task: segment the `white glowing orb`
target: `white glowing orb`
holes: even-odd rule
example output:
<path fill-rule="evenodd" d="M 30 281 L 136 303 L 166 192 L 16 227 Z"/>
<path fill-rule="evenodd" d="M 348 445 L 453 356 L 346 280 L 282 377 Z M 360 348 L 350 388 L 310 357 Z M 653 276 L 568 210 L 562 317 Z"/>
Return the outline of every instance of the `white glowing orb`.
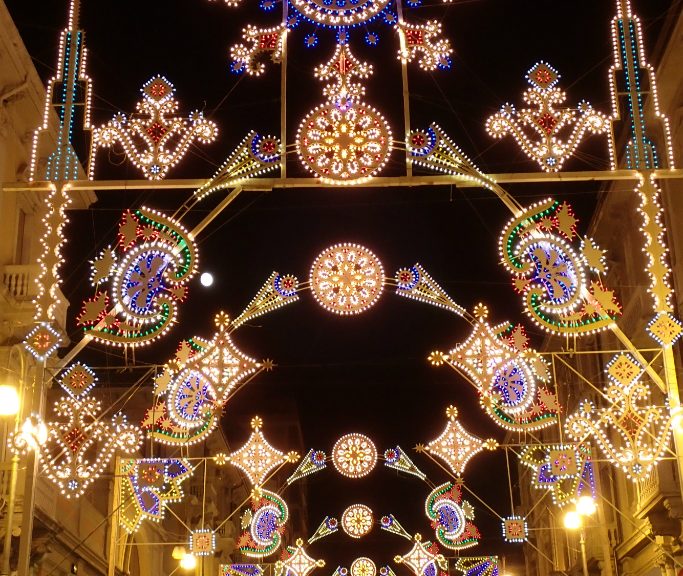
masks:
<path fill-rule="evenodd" d="M 203 272 L 200 277 L 200 281 L 201 285 L 205 287 L 209 287 L 213 284 L 214 280 L 214 278 L 212 274 L 208 272 Z"/>

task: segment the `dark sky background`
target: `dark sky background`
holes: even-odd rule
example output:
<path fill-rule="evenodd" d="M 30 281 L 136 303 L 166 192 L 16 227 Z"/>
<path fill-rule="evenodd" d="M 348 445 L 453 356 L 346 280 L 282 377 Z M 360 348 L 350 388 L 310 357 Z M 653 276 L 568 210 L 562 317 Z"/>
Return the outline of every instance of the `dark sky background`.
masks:
<path fill-rule="evenodd" d="M 176 327 L 165 339 L 136 354 L 139 362 L 164 363 L 182 337 L 213 334 L 213 316 L 219 309 L 237 315 L 274 269 L 306 281 L 311 263 L 324 248 L 341 241 L 362 243 L 379 256 L 389 277 L 399 268 L 420 262 L 458 303 L 470 309 L 481 300 L 489 304 L 492 322 L 522 322 L 537 346 L 543 338 L 523 316 L 520 301 L 498 261 L 498 234 L 511 215 L 488 191 L 444 186 L 412 189 L 321 188 L 244 194 L 199 236 L 200 268 L 214 273 L 217 283 L 207 290 L 194 281 Z M 275 359 L 276 370 L 258 376 L 229 403 L 223 428 L 234 447 L 245 440 L 252 415 L 263 416 L 267 438 L 269 416 L 299 415 L 305 445 L 278 447 L 305 452 L 312 447 L 330 452 L 337 437 L 354 430 L 373 437 L 380 451 L 397 444 L 408 450 L 437 436 L 445 426 L 445 406 L 458 405 L 465 428 L 484 437 L 504 435 L 479 408 L 475 391 L 448 368 L 432 368 L 425 359 L 433 349 L 448 350 L 469 333 L 467 323 L 436 308 L 403 299 L 387 291 L 376 306 L 358 317 L 341 317 L 325 312 L 306 291 L 299 302 L 254 321 L 233 333 L 237 345 L 251 357 Z M 507 101 L 520 105 L 526 71 L 541 58 L 558 69 L 572 106 L 584 98 L 606 113 L 610 111 L 607 73 L 611 60 L 610 22 L 617 5 L 609 0 L 465 0 L 405 10 L 408 22 L 439 18 L 454 49 L 452 70 L 431 73 L 409 66 L 412 123 L 415 128 L 437 121 L 483 170 L 494 173 L 537 170 L 509 138 L 494 141 L 484 132 L 485 119 Z M 83 1 L 82 14 L 94 91 L 93 121 L 102 125 L 118 111 L 132 112 L 143 82 L 160 73 L 175 84 L 182 114 L 198 108 L 219 125 L 219 137 L 214 144 L 191 148 L 191 156 L 170 172 L 171 177 L 210 177 L 249 130 L 279 134 L 280 67 L 270 64 L 264 77 L 239 77 L 229 72 L 229 47 L 240 40 L 240 31 L 248 22 L 262 27 L 277 23 L 278 13 L 262 13 L 252 0 L 237 10 L 209 0 L 146 0 L 109 2 Z M 423 511 L 428 485 L 380 467 L 363 480 L 346 480 L 330 469 L 309 481 L 309 524 L 311 534 L 326 514 L 339 517 L 348 504 L 359 502 L 372 506 L 377 518 L 392 511 L 409 531 L 433 535 Z M 85 287 L 90 259 L 113 240 L 121 210 L 143 204 L 172 212 L 187 198 L 189 191 L 103 192 L 91 210 L 71 215 L 73 235 L 64 269 L 66 295 L 76 304 L 92 294 Z M 372 24 L 382 35 L 378 47 L 366 47 L 359 32 L 352 34 L 353 53 L 375 65 L 375 73 L 366 83 L 366 100 L 389 117 L 395 137 L 402 133 L 400 68 L 396 55 L 399 44 L 392 28 Z M 313 67 L 330 59 L 334 41 L 333 32 L 318 29 L 320 44 L 313 50 L 303 48 L 303 36 L 313 29 L 304 22 L 290 34 L 288 120 L 290 144 L 302 117 L 322 100 L 321 86 L 312 78 Z M 57 37 L 66 20 L 67 1 L 6 0 L 41 76 L 46 79 L 55 72 Z M 373 537 L 353 542 L 342 533 L 312 545 L 311 553 L 328 561 L 325 574 L 366 554 L 382 565 L 408 550 L 408 543 L 375 529 Z M 504 452 L 480 454 L 465 473 L 466 484 L 502 516 L 511 514 Z M 507 187 L 524 204 L 549 195 L 570 200 L 581 218 L 580 230 L 584 232 L 601 185 L 588 183 Z M 465 555 L 504 554 L 515 564 L 522 546 L 502 542 L 499 519 L 471 499 L 483 540 Z M 661 0 L 637 0 L 632 4 L 643 20 L 648 53 L 653 52 L 668 9 L 680 10 L 680 3 Z M 591 137 L 580 146 L 578 157 L 566 163 L 566 170 L 608 169 L 607 138 Z M 120 155 L 99 152 L 97 178 L 141 178 L 140 173 Z M 420 455 L 410 454 L 436 485 L 448 480 L 446 475 Z M 220 193 L 199 205 L 184 222 L 189 229 L 219 201 Z M 96 362 L 120 365 L 119 350 L 99 350 Z M 383 175 L 402 173 L 402 154 L 395 151 Z M 307 175 L 292 156 L 287 167 L 291 176 Z M 73 339 L 80 334 L 72 320 Z"/>

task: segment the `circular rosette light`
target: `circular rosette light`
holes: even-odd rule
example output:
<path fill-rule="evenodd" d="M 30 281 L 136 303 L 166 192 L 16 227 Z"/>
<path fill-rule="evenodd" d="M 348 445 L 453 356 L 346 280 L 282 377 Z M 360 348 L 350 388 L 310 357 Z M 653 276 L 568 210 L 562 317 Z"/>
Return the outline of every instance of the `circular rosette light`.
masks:
<path fill-rule="evenodd" d="M 416 267 L 410 267 L 408 268 L 402 268 L 397 271 L 395 278 L 399 289 L 403 291 L 410 291 L 416 287 L 420 280 L 420 274 Z"/>
<path fill-rule="evenodd" d="M 377 461 L 377 451 L 375 446 L 371 439 L 364 435 L 356 433 L 352 433 L 343 436 L 337 440 L 333 448 L 332 455 L 332 460 L 334 465 L 338 472 L 345 476 L 352 478 L 359 478 L 365 476 L 370 473 L 375 466 Z"/>
<path fill-rule="evenodd" d="M 408 147 L 411 155 L 418 157 L 428 156 L 435 149 L 438 139 L 437 135 L 433 128 L 430 127 L 425 130 L 414 130 L 409 134 L 408 141 Z"/>
<path fill-rule="evenodd" d="M 353 538 L 360 538 L 369 533 L 373 525 L 373 512 L 368 506 L 361 504 L 355 504 L 348 507 L 344 512 L 341 519 L 342 527 L 345 533 Z"/>
<path fill-rule="evenodd" d="M 382 265 L 378 258 L 369 250 L 356 244 L 345 243 L 332 246 L 321 253 L 313 263 L 310 275 L 310 288 L 317 301 L 328 311 L 343 315 L 357 314 L 366 310 L 375 304 L 381 295 L 384 281 L 384 273 Z"/>
<path fill-rule="evenodd" d="M 533 372 L 524 360 L 511 359 L 497 369 L 491 381 L 491 391 L 498 399 L 498 406 L 507 413 L 514 414 L 524 411 L 534 400 L 536 393 L 536 381 Z"/>
<path fill-rule="evenodd" d="M 366 557 L 360 557 L 353 561 L 350 568 L 350 572 L 351 576 L 376 576 L 377 570 L 375 563 L 370 559 Z"/>
<path fill-rule="evenodd" d="M 273 281 L 273 287 L 277 293 L 284 297 L 291 297 L 295 295 L 298 288 L 298 281 L 296 277 L 292 275 L 285 275 L 277 274 Z"/>
<path fill-rule="evenodd" d="M 343 106 L 338 106 L 332 103 L 323 104 L 310 112 L 300 125 L 297 137 L 297 149 L 302 163 L 314 174 L 324 180 L 338 184 L 354 184 L 367 179 L 380 170 L 388 159 L 391 149 L 392 136 L 390 128 L 383 116 L 375 109 L 361 102 L 352 101 Z"/>
<path fill-rule="evenodd" d="M 337 0 L 333 1 L 329 0 L 292 0 L 291 4 L 306 18 L 327 27 L 340 27 L 353 26 L 371 21 L 381 13 L 389 5 L 389 0 Z"/>
<path fill-rule="evenodd" d="M 208 417 L 212 415 L 216 407 L 216 394 L 212 383 L 205 374 L 200 371 L 189 369 L 185 369 L 175 376 L 169 387 L 168 400 L 168 407 L 172 420 L 177 424 L 191 429 L 202 426 Z"/>

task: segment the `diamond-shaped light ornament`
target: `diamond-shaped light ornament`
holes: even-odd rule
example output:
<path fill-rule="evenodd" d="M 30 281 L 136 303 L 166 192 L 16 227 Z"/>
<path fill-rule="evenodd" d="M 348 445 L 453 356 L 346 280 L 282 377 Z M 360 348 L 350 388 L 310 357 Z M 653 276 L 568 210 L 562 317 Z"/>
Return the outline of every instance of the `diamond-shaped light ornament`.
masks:
<path fill-rule="evenodd" d="M 508 542 L 523 542 L 527 539 L 528 531 L 527 524 L 524 518 L 516 516 L 509 516 L 511 517 L 504 518 L 502 522 L 503 534 L 504 539 Z"/>
<path fill-rule="evenodd" d="M 41 322 L 28 333 L 24 341 L 24 346 L 29 353 L 40 362 L 44 361 L 55 352 L 62 342 L 62 337 L 49 323 Z"/>
<path fill-rule="evenodd" d="M 191 553 L 200 556 L 211 556 L 214 554 L 216 547 L 216 535 L 214 531 L 209 529 L 200 529 L 191 531 L 189 543 Z"/>
<path fill-rule="evenodd" d="M 306 576 L 318 567 L 324 567 L 325 563 L 322 559 L 315 560 L 307 554 L 303 546 L 303 539 L 296 539 L 296 546 L 287 548 L 288 557 L 276 563 L 275 570 L 277 576 Z"/>
<path fill-rule="evenodd" d="M 546 90 L 554 86 L 559 80 L 560 76 L 554 68 L 548 64 L 542 61 L 540 61 L 533 66 L 528 72 L 526 77 L 530 84 L 535 87 Z"/>
<path fill-rule="evenodd" d="M 90 389 L 94 387 L 97 382 L 97 378 L 94 372 L 87 366 L 77 361 L 67 369 L 62 376 L 60 382 L 61 387 L 73 398 L 77 399 L 88 393 Z"/>
<path fill-rule="evenodd" d="M 439 568 L 444 571 L 447 570 L 447 562 L 444 556 L 440 554 L 434 545 L 430 541 L 423 542 L 421 534 L 418 533 L 414 535 L 414 543 L 412 548 L 409 552 L 402 556 L 394 556 L 394 562 L 401 564 L 405 564 L 415 576 L 424 576 L 435 575 Z"/>
<path fill-rule="evenodd" d="M 683 332 L 683 324 L 677 319 L 667 312 L 659 312 L 647 326 L 647 330 L 651 337 L 657 341 L 662 347 L 670 347 L 678 340 Z"/>

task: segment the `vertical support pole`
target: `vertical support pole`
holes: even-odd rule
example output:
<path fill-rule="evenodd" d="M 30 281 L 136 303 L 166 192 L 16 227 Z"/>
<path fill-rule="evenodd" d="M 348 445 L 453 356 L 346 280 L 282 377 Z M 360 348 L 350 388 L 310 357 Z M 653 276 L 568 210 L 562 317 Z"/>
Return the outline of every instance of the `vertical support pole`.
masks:
<path fill-rule="evenodd" d="M 281 97 L 280 116 L 281 162 L 281 178 L 286 180 L 287 174 L 287 119 L 286 112 L 287 108 L 286 104 L 287 96 L 287 70 L 288 48 L 288 40 L 289 34 L 286 34 L 284 39 L 282 52 L 281 69 L 281 80 L 280 85 Z M 282 22 L 283 26 L 287 26 L 288 10 L 288 0 L 282 0 Z"/>
<path fill-rule="evenodd" d="M 121 505 L 120 498 L 121 468 L 121 458 L 117 454 L 115 462 L 115 471 L 113 480 L 110 484 L 111 488 L 110 503 L 111 501 L 111 512 L 108 517 L 108 529 L 109 533 L 108 554 L 108 576 L 115 576 L 116 570 L 117 549 L 119 529 L 119 509 Z"/>
<path fill-rule="evenodd" d="M 401 57 L 402 83 L 403 112 L 404 126 L 404 143 L 407 148 L 409 134 L 411 130 L 410 113 L 410 97 L 408 80 L 407 63 L 403 57 Z M 406 53 L 406 43 L 405 34 L 403 28 L 404 21 L 403 14 L 402 0 L 396 0 L 397 13 L 399 26 L 399 37 L 401 54 Z M 413 175 L 411 154 L 406 148 L 406 173 L 409 178 Z"/>

